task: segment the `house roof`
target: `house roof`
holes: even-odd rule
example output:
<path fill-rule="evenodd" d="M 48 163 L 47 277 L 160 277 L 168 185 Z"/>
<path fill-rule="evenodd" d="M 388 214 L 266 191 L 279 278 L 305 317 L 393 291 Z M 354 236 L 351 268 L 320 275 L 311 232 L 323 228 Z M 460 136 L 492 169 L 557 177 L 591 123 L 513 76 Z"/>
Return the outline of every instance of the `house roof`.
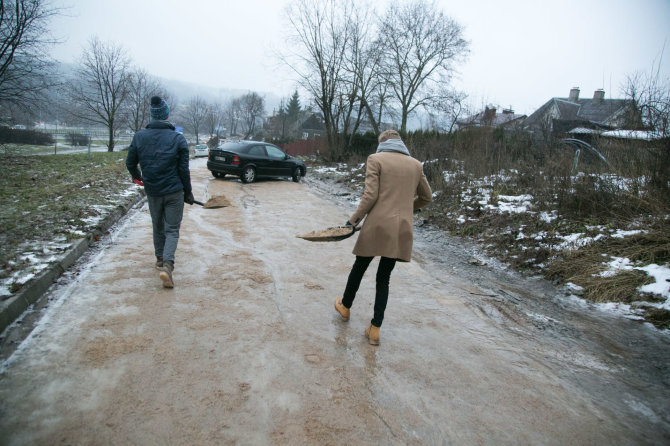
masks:
<path fill-rule="evenodd" d="M 506 112 L 502 113 L 496 113 L 492 119 L 490 119 L 486 109 L 476 115 L 470 116 L 457 121 L 458 126 L 485 126 L 496 127 L 504 125 L 518 119 L 522 119 L 526 117 L 526 115 L 510 113 Z"/>
<path fill-rule="evenodd" d="M 568 98 L 564 98 L 554 97 L 544 104 L 527 118 L 524 123 L 526 127 L 535 125 L 547 112 L 550 108 L 554 108 L 557 113 L 556 119 L 575 121 L 584 121 L 596 124 L 607 124 L 609 120 L 622 111 L 629 102 L 627 99 L 579 99 L 572 101 Z"/>

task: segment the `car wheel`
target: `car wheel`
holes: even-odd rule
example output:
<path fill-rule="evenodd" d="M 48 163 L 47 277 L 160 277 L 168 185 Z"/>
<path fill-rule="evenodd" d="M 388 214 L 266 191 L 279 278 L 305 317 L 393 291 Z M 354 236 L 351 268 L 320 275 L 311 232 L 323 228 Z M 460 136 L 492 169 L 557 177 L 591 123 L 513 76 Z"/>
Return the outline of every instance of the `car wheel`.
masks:
<path fill-rule="evenodd" d="M 216 172 L 212 172 L 213 176 L 216 178 L 223 178 L 225 175 L 225 173 Z"/>
<path fill-rule="evenodd" d="M 256 172 L 255 171 L 254 167 L 250 166 L 248 166 L 244 168 L 241 178 L 242 182 L 247 183 L 252 183 L 255 179 Z"/>
<path fill-rule="evenodd" d="M 293 172 L 292 178 L 293 182 L 300 182 L 300 180 L 302 176 L 302 171 L 300 167 L 296 167 Z"/>

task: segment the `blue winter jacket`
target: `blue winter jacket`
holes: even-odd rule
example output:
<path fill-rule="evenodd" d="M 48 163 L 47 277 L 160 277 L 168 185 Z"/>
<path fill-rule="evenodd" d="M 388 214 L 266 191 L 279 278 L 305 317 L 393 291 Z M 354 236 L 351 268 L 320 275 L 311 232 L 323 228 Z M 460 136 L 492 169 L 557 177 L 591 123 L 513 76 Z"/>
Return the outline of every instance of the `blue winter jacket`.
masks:
<path fill-rule="evenodd" d="M 142 179 L 147 195 L 154 196 L 162 196 L 183 190 L 186 195 L 192 191 L 190 178 L 188 145 L 183 135 L 175 131 L 175 127 L 169 121 L 151 121 L 146 127 L 135 134 L 129 147 L 126 164 L 128 170 L 134 179 Z M 137 167 L 139 162 L 141 172 Z"/>

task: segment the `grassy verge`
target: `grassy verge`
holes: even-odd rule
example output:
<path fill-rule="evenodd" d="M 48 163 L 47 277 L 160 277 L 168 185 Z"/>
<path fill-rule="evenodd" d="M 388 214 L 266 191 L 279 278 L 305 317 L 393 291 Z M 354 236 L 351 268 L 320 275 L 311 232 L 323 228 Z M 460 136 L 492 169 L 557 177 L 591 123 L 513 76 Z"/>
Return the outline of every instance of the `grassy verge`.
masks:
<path fill-rule="evenodd" d="M 93 152 L 88 159 L 87 153 L 43 156 L 27 156 L 17 155 L 13 152 L 0 155 L 5 169 L 0 181 L 0 199 L 3 205 L 0 209 L 0 283 L 4 285 L 0 291 L 0 298 L 18 290 L 50 262 L 57 260 L 58 255 L 68 249 L 74 239 L 83 237 L 98 225 L 110 210 L 114 209 L 127 194 L 134 191 L 125 167 L 125 153 Z M 23 148 L 24 153 L 31 148 Z"/>

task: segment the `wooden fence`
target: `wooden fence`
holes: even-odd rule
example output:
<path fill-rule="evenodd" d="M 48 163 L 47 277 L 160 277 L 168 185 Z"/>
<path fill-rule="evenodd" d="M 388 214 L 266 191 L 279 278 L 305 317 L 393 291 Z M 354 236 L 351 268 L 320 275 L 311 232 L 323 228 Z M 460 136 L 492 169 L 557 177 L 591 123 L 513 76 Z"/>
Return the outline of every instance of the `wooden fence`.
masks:
<path fill-rule="evenodd" d="M 328 147 L 326 138 L 317 137 L 317 138 L 294 141 L 286 144 L 278 144 L 287 154 L 294 156 L 322 155 L 328 152 Z"/>

